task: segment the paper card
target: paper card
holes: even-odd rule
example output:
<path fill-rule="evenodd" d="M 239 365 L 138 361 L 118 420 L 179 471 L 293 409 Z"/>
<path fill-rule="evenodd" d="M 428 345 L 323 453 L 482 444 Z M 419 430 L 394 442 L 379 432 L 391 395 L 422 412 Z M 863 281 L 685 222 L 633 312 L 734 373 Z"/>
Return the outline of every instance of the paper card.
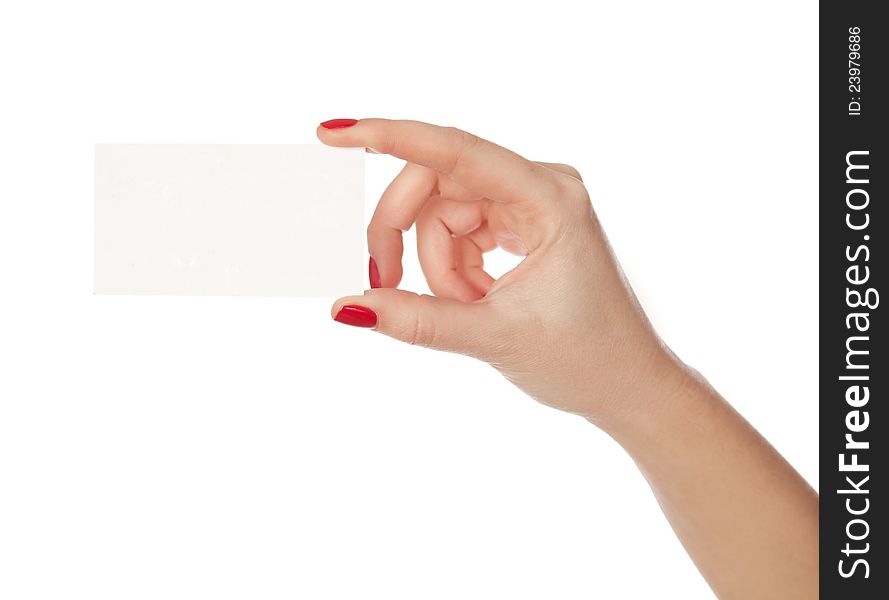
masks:
<path fill-rule="evenodd" d="M 310 145 L 95 145 L 95 293 L 100 294 L 244 295 L 273 296 L 335 296 L 355 293 L 363 289 L 364 209 L 364 150 Z"/>

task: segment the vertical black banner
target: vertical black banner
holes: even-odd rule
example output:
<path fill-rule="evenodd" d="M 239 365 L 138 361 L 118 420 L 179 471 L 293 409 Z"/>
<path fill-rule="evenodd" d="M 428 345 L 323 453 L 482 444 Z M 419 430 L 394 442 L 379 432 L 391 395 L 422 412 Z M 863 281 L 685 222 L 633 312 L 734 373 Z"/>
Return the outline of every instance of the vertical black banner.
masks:
<path fill-rule="evenodd" d="M 887 45 L 889 26 L 876 15 L 888 7 L 882 2 L 854 2 L 836 0 L 820 2 L 819 60 L 820 188 L 820 513 L 821 598 L 859 600 L 889 598 L 889 533 L 887 527 L 889 476 L 889 409 L 889 363 L 886 356 L 887 310 L 882 306 L 889 265 L 887 258 L 889 171 L 886 114 L 889 110 Z"/>

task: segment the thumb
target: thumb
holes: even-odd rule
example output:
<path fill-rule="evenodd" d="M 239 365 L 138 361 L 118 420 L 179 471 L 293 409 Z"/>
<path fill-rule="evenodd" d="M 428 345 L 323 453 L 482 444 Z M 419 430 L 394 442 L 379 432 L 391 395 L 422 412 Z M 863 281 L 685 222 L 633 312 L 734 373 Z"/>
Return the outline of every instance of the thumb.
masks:
<path fill-rule="evenodd" d="M 475 356 L 483 357 L 494 336 L 491 327 L 491 307 L 483 301 L 467 303 L 388 288 L 368 290 L 363 296 L 353 296 L 341 298 L 334 303 L 331 314 L 336 321 L 353 326 L 370 328 L 410 344 Z"/>

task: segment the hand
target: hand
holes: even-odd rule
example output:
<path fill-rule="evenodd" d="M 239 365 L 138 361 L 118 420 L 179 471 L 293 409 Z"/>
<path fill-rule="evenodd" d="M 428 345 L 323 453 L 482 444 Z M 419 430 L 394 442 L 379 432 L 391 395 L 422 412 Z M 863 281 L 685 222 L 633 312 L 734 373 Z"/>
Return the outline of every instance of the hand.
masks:
<path fill-rule="evenodd" d="M 318 127 L 319 140 L 331 146 L 365 147 L 406 160 L 406 166 L 384 192 L 367 231 L 373 289 L 360 296 L 341 298 L 331 312 L 341 322 L 366 326 L 409 343 L 471 355 L 490 363 L 520 388 L 544 404 L 582 415 L 604 427 L 645 410 L 645 404 L 682 384 L 684 372 L 652 330 L 612 254 L 578 172 L 568 165 L 532 162 L 500 146 L 463 131 L 418 122 L 368 119 L 333 121 Z M 403 231 L 416 224 L 420 266 L 435 297 L 395 289 L 402 277 Z M 526 257 L 518 266 L 495 281 L 483 268 L 483 253 L 498 247 Z"/>
<path fill-rule="evenodd" d="M 658 339 L 621 273 L 576 170 L 564 165 L 533 162 L 463 131 L 415 122 L 370 119 L 329 122 L 318 128 L 319 139 L 329 145 L 366 147 L 407 160 L 407 165 L 383 194 L 368 230 L 372 288 L 363 295 L 339 299 L 332 309 L 335 320 L 366 326 L 410 343 L 472 355 L 490 363 L 526 392 L 545 404 L 585 416 L 610 434 L 636 462 L 690 556 L 720 598 L 804 599 L 818 597 L 818 496 L 781 456 L 701 378 L 682 365 Z M 422 269 L 435 298 L 395 289 L 401 278 L 402 232 L 415 224 Z M 497 246 L 526 256 L 518 266 L 496 281 L 484 272 L 482 254 Z"/>

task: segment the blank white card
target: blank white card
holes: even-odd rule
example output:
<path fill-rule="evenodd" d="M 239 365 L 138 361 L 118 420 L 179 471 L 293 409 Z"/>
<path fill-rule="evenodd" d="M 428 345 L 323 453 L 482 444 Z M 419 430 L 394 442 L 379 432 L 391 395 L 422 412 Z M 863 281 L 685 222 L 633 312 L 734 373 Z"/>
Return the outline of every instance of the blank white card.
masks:
<path fill-rule="evenodd" d="M 363 242 L 364 152 L 360 149 L 341 149 L 315 145 L 97 145 L 95 151 L 95 293 L 102 294 L 333 296 L 355 293 L 363 288 Z"/>

